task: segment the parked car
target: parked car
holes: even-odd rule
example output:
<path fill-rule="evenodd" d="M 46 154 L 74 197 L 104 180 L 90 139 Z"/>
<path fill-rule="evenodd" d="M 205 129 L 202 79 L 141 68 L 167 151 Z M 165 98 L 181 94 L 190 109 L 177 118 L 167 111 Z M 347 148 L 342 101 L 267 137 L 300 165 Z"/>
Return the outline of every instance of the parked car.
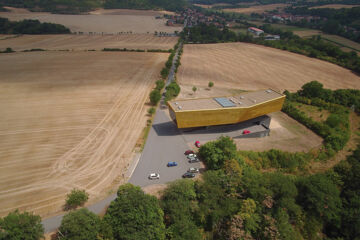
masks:
<path fill-rule="evenodd" d="M 184 155 L 185 153 L 185 155 L 194 154 L 194 151 L 190 150 L 186 150 L 188 151 L 185 151 Z"/>
<path fill-rule="evenodd" d="M 188 162 L 191 163 L 195 163 L 201 161 L 197 158 L 191 158 L 191 160 L 190 158 Z"/>
<path fill-rule="evenodd" d="M 167 165 L 169 167 L 177 166 L 178 165 L 177 162 L 168 162 Z"/>
<path fill-rule="evenodd" d="M 160 177 L 160 175 L 156 173 L 151 173 L 148 178 L 151 180 L 159 179 Z"/>
<path fill-rule="evenodd" d="M 252 132 L 249 130 L 244 130 L 243 132 L 244 136 L 246 134 L 248 134 Z"/>
<path fill-rule="evenodd" d="M 199 173 L 199 169 L 197 168 L 189 168 L 188 171 L 190 173 Z"/>
<path fill-rule="evenodd" d="M 197 155 L 192 153 L 192 154 L 187 155 L 187 157 L 188 159 L 193 158 L 197 158 Z"/>
<path fill-rule="evenodd" d="M 201 144 L 200 145 L 200 141 L 195 141 L 195 146 L 199 148 L 200 148 Z"/>
<path fill-rule="evenodd" d="M 187 172 L 181 176 L 184 178 L 191 178 L 195 177 L 195 174 L 193 173 Z"/>

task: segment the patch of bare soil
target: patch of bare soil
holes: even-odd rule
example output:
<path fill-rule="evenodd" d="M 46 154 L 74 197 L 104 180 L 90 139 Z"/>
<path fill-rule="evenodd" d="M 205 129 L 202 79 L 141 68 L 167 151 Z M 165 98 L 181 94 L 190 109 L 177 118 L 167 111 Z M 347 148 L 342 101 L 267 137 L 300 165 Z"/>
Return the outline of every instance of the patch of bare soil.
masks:
<path fill-rule="evenodd" d="M 166 184 L 153 184 L 155 185 L 150 185 L 142 188 L 143 191 L 147 194 L 153 195 L 154 196 L 158 198 L 159 199 L 160 199 L 162 192 L 166 189 L 168 185 Z"/>
<path fill-rule="evenodd" d="M 270 136 L 261 138 L 234 139 L 238 149 L 241 150 L 264 151 L 272 149 L 278 149 L 283 151 L 294 152 L 298 152 L 302 151 L 306 152 L 319 147 L 322 145 L 322 138 L 317 135 L 298 122 L 288 116 L 282 112 L 277 112 L 269 114 L 271 118 L 270 131 Z"/>

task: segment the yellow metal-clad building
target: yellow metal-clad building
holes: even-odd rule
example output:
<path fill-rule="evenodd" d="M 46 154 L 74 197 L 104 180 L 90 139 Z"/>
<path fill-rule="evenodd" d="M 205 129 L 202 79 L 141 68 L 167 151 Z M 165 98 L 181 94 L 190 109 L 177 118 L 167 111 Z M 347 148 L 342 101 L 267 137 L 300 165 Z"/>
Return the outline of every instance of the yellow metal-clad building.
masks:
<path fill-rule="evenodd" d="M 238 123 L 264 115 L 273 112 L 280 111 L 286 96 L 271 89 L 267 90 L 244 93 L 236 96 L 190 99 L 176 100 L 168 102 L 170 116 L 176 123 L 179 128 L 187 128 L 208 126 L 230 124 Z"/>

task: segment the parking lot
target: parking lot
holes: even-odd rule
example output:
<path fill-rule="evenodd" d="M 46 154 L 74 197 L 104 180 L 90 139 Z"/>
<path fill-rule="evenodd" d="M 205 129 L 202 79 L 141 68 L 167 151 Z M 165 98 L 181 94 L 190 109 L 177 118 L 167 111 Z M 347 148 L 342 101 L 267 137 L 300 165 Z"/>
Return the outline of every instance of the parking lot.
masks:
<path fill-rule="evenodd" d="M 184 153 L 185 151 L 189 149 L 187 142 L 174 123 L 169 118 L 165 112 L 168 109 L 161 110 L 159 109 L 156 114 L 153 125 L 151 129 L 144 149 L 141 157 L 129 181 L 131 183 L 142 187 L 153 184 L 166 183 L 181 178 L 184 173 L 191 167 L 201 168 L 201 163 L 189 163 Z M 150 173 L 156 173 L 160 174 L 160 179 L 156 180 L 149 180 L 148 177 Z M 173 167 L 167 167 L 167 163 L 175 161 L 179 164 Z"/>
<path fill-rule="evenodd" d="M 254 136 L 258 137 L 258 134 L 267 133 L 265 128 L 260 125 L 253 124 L 253 120 L 234 125 L 224 126 L 217 126 L 201 129 L 197 129 L 190 131 L 179 130 L 174 123 L 169 117 L 167 113 L 168 109 L 159 109 L 156 114 L 153 125 L 150 131 L 144 150 L 138 163 L 129 181 L 131 183 L 142 187 L 154 184 L 161 184 L 170 182 L 181 178 L 184 173 L 191 167 L 201 168 L 202 163 L 189 163 L 184 153 L 187 149 L 196 148 L 194 144 L 197 139 L 202 143 L 213 140 L 215 140 L 221 136 L 241 137 L 244 129 L 249 129 L 253 133 L 242 137 L 251 137 Z M 160 179 L 152 180 L 148 179 L 149 173 L 156 173 L 160 174 Z M 177 162 L 179 165 L 172 167 L 167 167 L 167 162 Z"/>

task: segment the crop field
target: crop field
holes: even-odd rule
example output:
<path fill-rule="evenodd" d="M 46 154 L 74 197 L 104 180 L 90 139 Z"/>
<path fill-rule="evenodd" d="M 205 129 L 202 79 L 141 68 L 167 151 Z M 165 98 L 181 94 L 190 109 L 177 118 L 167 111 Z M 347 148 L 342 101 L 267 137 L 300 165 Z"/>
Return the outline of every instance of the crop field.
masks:
<path fill-rule="evenodd" d="M 325 5 L 312 7 L 309 9 L 325 8 L 331 8 L 335 9 L 348 8 L 359 7 L 360 5 L 354 5 L 338 4 L 329 4 Z"/>
<path fill-rule="evenodd" d="M 177 43 L 177 37 L 158 37 L 151 34 L 130 34 L 108 35 L 81 35 L 70 34 L 66 35 L 24 35 L 11 38 L 7 38 L 0 36 L 0 49 L 4 49 L 10 47 L 15 50 L 18 51 L 34 49 L 57 50 L 91 50 L 89 49 L 99 50 L 105 48 L 117 48 L 140 49 L 162 49 L 167 50 L 172 48 Z"/>
<path fill-rule="evenodd" d="M 288 6 L 287 4 L 270 4 L 266 5 L 259 5 L 253 6 L 246 8 L 231 8 L 223 9 L 223 11 L 228 12 L 233 12 L 245 14 L 258 13 L 262 13 L 266 11 L 269 11 L 277 9 L 282 9 Z"/>
<path fill-rule="evenodd" d="M 21 11 L 17 9 L 12 9 L 12 12 L 1 12 L 0 17 L 4 17 L 14 21 L 26 19 L 37 19 L 42 22 L 47 22 L 61 24 L 66 26 L 73 32 L 78 32 L 115 33 L 122 32 L 143 33 L 154 33 L 155 31 L 172 33 L 175 31 L 181 31 L 182 27 L 171 27 L 165 25 L 167 19 L 156 19 L 155 16 L 164 14 L 163 12 L 134 10 L 120 10 L 112 11 L 106 10 L 98 11 L 85 15 L 73 15 L 55 14 L 39 12 L 29 12 L 25 10 Z"/>
<path fill-rule="evenodd" d="M 159 75 L 169 54 L 159 53 L 111 52 L 63 52 L 62 51 L 0 54 L 0 112 L 0 217 L 15 209 L 33 211 L 44 216 L 60 211 L 65 199 L 65 195 L 73 188 L 85 189 L 90 195 L 90 203 L 107 194 L 112 187 L 126 180 L 124 176 L 133 157 L 134 146 L 146 124 L 148 95 Z"/>
<path fill-rule="evenodd" d="M 349 88 L 360 89 L 360 77 L 356 75 L 349 70 L 328 62 L 285 51 L 258 45 L 245 43 L 226 43 L 222 44 L 208 44 L 204 45 L 188 44 L 184 46 L 184 51 L 177 77 L 180 84 L 202 87 L 206 87 L 209 81 L 214 82 L 215 86 L 222 88 L 226 88 L 248 90 L 256 90 L 270 88 L 280 91 L 286 90 L 295 91 L 301 88 L 302 85 L 310 81 L 316 80 L 324 84 L 325 88 L 335 89 L 342 88 Z"/>

